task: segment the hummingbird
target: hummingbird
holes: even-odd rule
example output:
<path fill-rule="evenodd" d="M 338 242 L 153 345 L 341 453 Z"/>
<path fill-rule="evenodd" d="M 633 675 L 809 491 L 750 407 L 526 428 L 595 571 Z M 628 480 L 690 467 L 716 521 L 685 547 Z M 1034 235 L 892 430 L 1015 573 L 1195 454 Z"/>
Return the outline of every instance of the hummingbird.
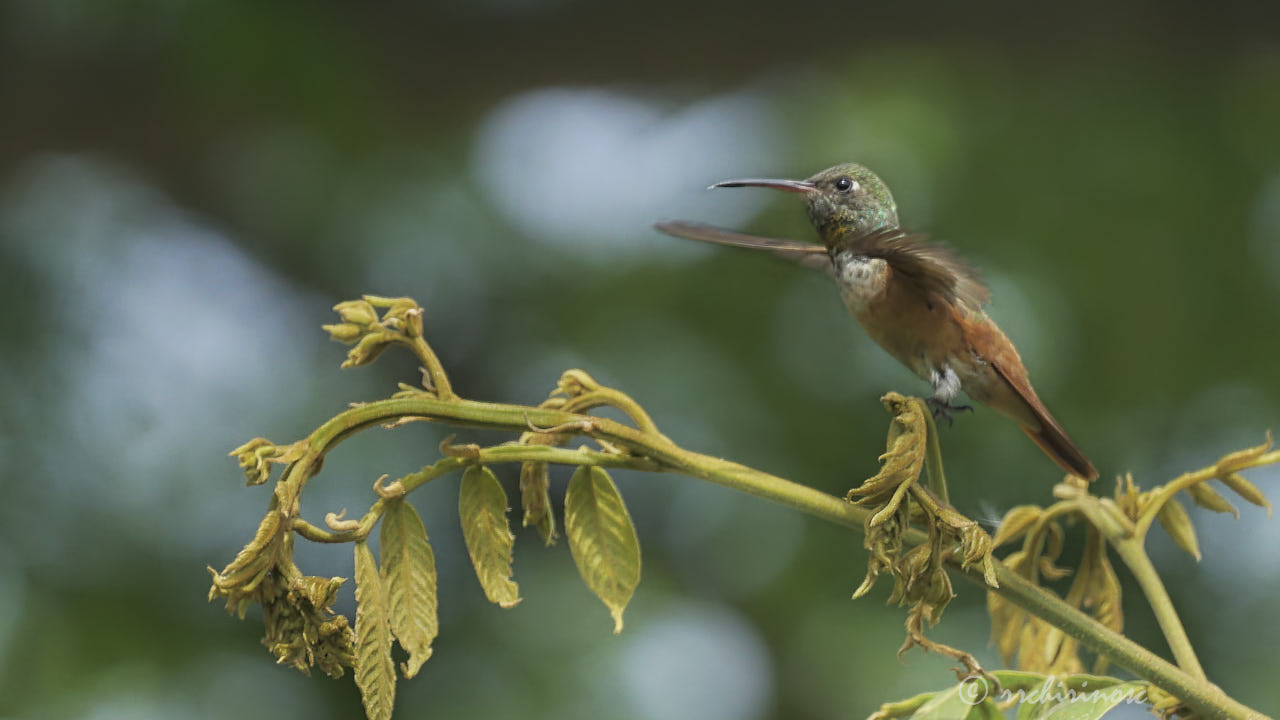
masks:
<path fill-rule="evenodd" d="M 709 188 L 766 187 L 801 196 L 822 244 L 749 235 L 698 223 L 668 220 L 655 225 L 659 231 L 681 238 L 768 251 L 809 267 L 825 270 L 834 276 L 845 305 L 877 345 L 931 385 L 932 394 L 926 401 L 935 416 L 951 421 L 952 413 L 973 408 L 952 403 L 960 392 L 1014 421 L 1063 471 L 1092 482 L 1099 474 L 1040 400 L 1030 382 L 1027 371 L 1013 343 L 984 311 L 990 294 L 975 270 L 947 247 L 929 242 L 923 236 L 900 229 L 896 204 L 886 184 L 866 167 L 852 162 L 830 167 L 804 180 L 738 179 L 716 183 Z"/>

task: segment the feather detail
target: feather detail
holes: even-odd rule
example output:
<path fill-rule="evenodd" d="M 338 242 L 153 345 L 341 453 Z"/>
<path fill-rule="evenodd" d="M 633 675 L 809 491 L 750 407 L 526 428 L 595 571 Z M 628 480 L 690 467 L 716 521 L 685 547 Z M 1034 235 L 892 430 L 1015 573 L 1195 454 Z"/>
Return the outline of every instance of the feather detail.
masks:
<path fill-rule="evenodd" d="M 897 275 L 916 285 L 927 296 L 935 296 L 953 305 L 961 305 L 978 310 L 989 301 L 989 292 L 975 269 L 945 246 L 926 242 L 923 234 L 909 234 L 896 227 L 885 227 L 873 231 L 854 234 L 840 240 L 832 251 L 849 251 L 859 255 L 885 259 Z"/>
<path fill-rule="evenodd" d="M 769 251 L 775 255 L 811 268 L 830 271 L 832 267 L 827 248 L 821 244 L 803 242 L 786 239 L 756 236 L 720 228 L 705 224 L 682 221 L 665 221 L 654 224 L 655 229 L 671 236 L 703 242 L 722 245 Z"/>

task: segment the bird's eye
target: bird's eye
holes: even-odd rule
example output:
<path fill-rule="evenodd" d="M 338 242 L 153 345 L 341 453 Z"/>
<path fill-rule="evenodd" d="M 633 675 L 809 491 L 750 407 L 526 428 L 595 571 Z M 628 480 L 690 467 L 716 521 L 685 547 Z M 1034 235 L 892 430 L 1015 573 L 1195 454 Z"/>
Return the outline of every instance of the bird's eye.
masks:
<path fill-rule="evenodd" d="M 842 193 L 847 193 L 854 189 L 856 184 L 850 177 L 840 177 L 835 184 L 836 190 Z"/>

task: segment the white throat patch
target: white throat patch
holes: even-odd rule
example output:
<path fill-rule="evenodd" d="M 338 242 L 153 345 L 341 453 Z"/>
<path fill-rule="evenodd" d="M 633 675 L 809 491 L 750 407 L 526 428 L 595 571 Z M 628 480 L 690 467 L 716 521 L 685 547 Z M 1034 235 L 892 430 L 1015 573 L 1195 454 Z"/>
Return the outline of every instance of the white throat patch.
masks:
<path fill-rule="evenodd" d="M 835 276 L 840 288 L 841 294 L 848 309 L 856 314 L 864 312 L 868 304 L 883 292 L 887 273 L 887 264 L 885 260 L 856 254 L 851 251 L 842 251 L 834 257 Z"/>

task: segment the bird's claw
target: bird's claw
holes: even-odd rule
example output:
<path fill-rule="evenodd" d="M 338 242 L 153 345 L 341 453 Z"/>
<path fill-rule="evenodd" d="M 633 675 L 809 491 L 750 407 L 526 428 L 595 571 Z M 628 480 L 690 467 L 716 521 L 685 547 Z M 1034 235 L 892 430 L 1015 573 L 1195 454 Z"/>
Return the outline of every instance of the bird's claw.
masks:
<path fill-rule="evenodd" d="M 954 405 L 942 400 L 931 397 L 926 399 L 926 403 L 930 410 L 934 419 L 941 419 L 946 421 L 949 429 L 953 424 L 953 413 L 961 411 L 973 411 L 973 407 L 969 405 Z"/>

